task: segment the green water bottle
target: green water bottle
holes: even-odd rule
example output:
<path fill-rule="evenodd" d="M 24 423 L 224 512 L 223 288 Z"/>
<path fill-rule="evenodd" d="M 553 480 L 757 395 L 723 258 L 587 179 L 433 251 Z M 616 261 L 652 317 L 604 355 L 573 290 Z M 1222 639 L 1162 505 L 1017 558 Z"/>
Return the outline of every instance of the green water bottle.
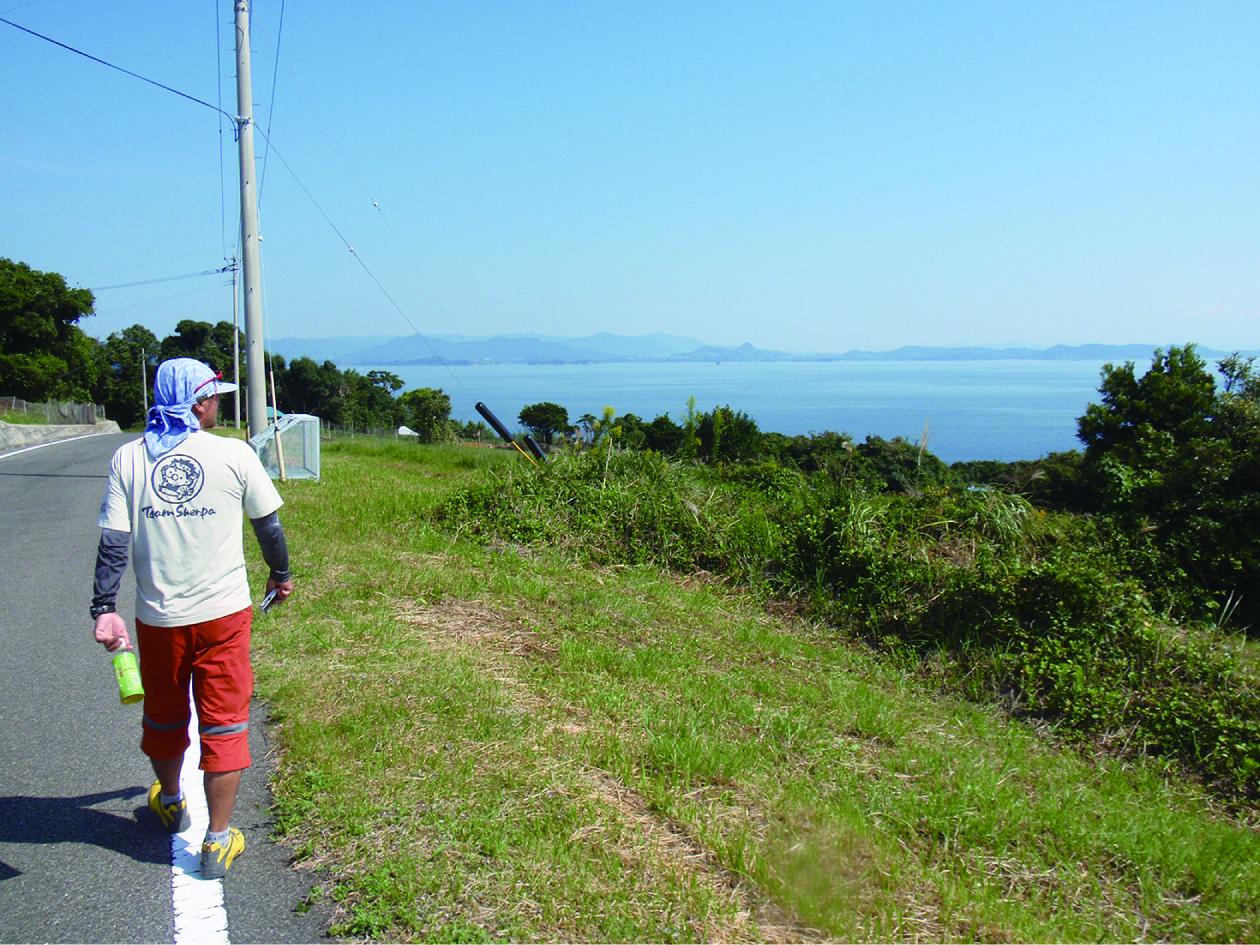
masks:
<path fill-rule="evenodd" d="M 120 701 L 124 704 L 132 704 L 142 701 L 144 697 L 144 691 L 142 686 L 136 652 L 131 649 L 122 649 L 112 654 L 113 665 L 119 689 Z"/>

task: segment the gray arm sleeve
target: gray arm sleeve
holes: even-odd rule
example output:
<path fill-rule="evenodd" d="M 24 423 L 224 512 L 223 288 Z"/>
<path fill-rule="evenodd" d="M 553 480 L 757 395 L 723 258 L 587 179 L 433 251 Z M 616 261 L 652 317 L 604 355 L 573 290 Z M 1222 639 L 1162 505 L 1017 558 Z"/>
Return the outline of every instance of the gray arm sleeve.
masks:
<path fill-rule="evenodd" d="M 131 537 L 129 533 L 106 528 L 101 531 L 96 564 L 92 605 L 115 604 L 122 577 L 127 567 L 129 546 Z"/>
<path fill-rule="evenodd" d="M 273 512 L 269 515 L 256 519 L 251 519 L 251 523 L 263 554 L 264 559 L 271 569 L 270 579 L 278 584 L 290 580 L 289 559 L 286 538 L 277 513 Z"/>

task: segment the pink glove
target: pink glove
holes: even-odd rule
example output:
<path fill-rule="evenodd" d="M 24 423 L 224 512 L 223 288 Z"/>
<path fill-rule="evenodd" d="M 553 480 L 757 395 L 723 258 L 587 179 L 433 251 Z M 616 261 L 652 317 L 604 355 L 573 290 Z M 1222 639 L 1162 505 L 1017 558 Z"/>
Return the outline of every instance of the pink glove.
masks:
<path fill-rule="evenodd" d="M 116 613 L 105 613 L 96 619 L 94 630 L 94 636 L 95 640 L 105 646 L 108 651 L 113 652 L 131 647 L 125 621 Z"/>

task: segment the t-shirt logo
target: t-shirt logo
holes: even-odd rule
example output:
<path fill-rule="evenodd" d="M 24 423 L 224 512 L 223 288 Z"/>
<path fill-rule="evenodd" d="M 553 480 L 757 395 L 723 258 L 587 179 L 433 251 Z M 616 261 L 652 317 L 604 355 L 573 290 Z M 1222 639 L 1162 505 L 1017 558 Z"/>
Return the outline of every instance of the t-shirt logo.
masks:
<path fill-rule="evenodd" d="M 201 465 L 193 458 L 183 455 L 174 455 L 161 458 L 153 469 L 151 481 L 154 490 L 160 498 L 168 502 L 177 504 L 187 502 L 196 497 L 204 484 L 205 476 Z"/>

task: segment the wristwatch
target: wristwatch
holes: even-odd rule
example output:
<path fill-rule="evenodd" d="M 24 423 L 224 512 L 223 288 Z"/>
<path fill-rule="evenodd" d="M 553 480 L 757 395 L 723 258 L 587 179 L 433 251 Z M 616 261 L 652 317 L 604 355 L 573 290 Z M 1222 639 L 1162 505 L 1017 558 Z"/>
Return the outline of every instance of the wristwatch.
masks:
<path fill-rule="evenodd" d="M 90 616 L 94 620 L 107 613 L 112 613 L 116 612 L 116 605 L 112 603 L 103 603 L 90 606 L 89 612 Z"/>

